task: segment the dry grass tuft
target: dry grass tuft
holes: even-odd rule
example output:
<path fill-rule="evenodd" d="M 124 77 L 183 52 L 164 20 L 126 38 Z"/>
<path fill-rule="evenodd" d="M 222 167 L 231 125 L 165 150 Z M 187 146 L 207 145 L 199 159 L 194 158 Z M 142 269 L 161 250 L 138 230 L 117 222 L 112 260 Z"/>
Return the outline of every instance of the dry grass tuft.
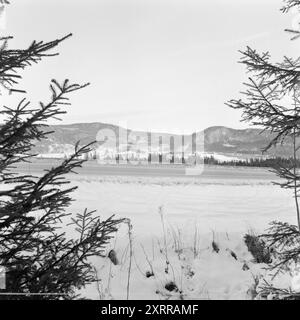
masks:
<path fill-rule="evenodd" d="M 249 233 L 244 236 L 244 240 L 247 247 L 249 251 L 252 255 L 254 258 L 256 263 L 264 263 L 268 264 L 272 261 L 270 252 L 264 241 L 253 233 Z"/>

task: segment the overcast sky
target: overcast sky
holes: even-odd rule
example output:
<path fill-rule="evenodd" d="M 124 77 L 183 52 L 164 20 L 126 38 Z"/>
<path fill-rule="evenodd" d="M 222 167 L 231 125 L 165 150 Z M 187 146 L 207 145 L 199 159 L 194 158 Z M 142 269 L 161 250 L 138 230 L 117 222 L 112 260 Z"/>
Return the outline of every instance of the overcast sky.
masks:
<path fill-rule="evenodd" d="M 13 0 L 6 12 L 6 28 L 1 34 L 12 35 L 16 38 L 10 44 L 14 47 L 25 47 L 33 40 L 51 40 L 71 32 L 75 35 L 59 47 L 60 56 L 48 59 L 24 72 L 24 85 L 33 101 L 48 98 L 48 82 L 53 78 L 61 80 L 67 77 L 76 82 L 91 82 L 92 86 L 72 95 L 72 105 L 63 119 L 65 123 L 84 122 L 106 122 L 124 125 L 134 129 L 179 133 L 198 131 L 213 125 L 222 125 L 237 128 L 246 126 L 239 122 L 240 113 L 230 109 L 224 105 L 225 101 L 239 96 L 238 92 L 243 89 L 242 82 L 246 79 L 243 66 L 237 63 L 239 56 L 238 50 L 243 49 L 248 45 L 263 51 L 269 50 L 276 61 L 280 61 L 284 54 L 295 57 L 299 54 L 300 42 L 291 42 L 283 28 L 291 27 L 297 17 L 296 13 L 282 14 L 279 9 L 282 5 L 282 0 L 89 0 Z"/>

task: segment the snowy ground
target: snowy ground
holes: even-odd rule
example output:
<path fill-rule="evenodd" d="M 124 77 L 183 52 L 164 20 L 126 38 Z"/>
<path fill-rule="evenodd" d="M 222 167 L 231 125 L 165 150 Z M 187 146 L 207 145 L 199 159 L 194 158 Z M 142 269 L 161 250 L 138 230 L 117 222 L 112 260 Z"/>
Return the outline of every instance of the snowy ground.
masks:
<path fill-rule="evenodd" d="M 243 241 L 243 236 L 250 230 L 260 232 L 267 228 L 269 222 L 276 220 L 295 223 L 295 213 L 292 195 L 271 183 L 272 176 L 268 175 L 265 170 L 252 168 L 206 168 L 202 177 L 167 176 L 141 176 L 137 171 L 131 176 L 111 176 L 96 172 L 101 169 L 91 165 L 78 175 L 69 176 L 73 184 L 80 188 L 73 194 L 76 200 L 70 210 L 74 213 L 81 212 L 86 208 L 96 211 L 103 219 L 113 215 L 130 219 L 133 226 L 132 236 L 133 254 L 130 258 L 128 226 L 124 224 L 120 229 L 107 250 L 107 255 L 112 248 L 116 253 L 119 264 L 115 266 L 108 257 L 93 259 L 100 281 L 98 287 L 94 284 L 82 291 L 83 295 L 93 299 L 127 299 L 128 272 L 130 263 L 129 299 L 253 299 L 253 287 L 257 279 L 266 274 L 263 264 L 256 264 Z M 284 280 L 280 279 L 278 284 L 286 287 L 294 284 L 291 276 L 287 276 Z M 213 250 L 212 241 L 216 243 L 219 249 L 218 253 Z M 30 167 L 30 172 L 40 171 L 40 167 Z"/>
<path fill-rule="evenodd" d="M 76 182 L 79 188 L 75 195 L 77 202 L 73 205 L 78 212 L 86 206 L 90 209 L 97 209 L 99 214 L 104 218 L 113 214 L 130 219 L 133 226 L 133 251 L 129 293 L 129 299 L 251 299 L 254 279 L 266 274 L 263 264 L 255 264 L 243 241 L 244 234 L 250 230 L 263 231 L 273 219 L 295 223 L 294 203 L 290 193 L 282 190 L 265 180 L 206 179 L 201 181 L 192 179 L 125 177 L 85 178 L 81 176 Z M 128 270 L 130 259 L 127 226 L 123 225 L 110 248 L 116 251 L 119 262 L 115 267 L 108 258 L 99 258 L 94 261 L 101 283 L 98 287 L 94 285 L 87 288 L 83 293 L 92 299 L 126 299 L 127 293 Z M 174 282 L 178 289 L 170 291 L 165 288 L 166 284 Z M 213 239 L 221 249 L 218 253 L 214 252 L 212 246 Z M 291 278 L 287 278 L 283 285 L 290 285 Z M 163 229 L 161 214 L 163 217 L 165 233 Z M 236 259 L 231 255 L 232 251 L 236 255 Z"/>
<path fill-rule="evenodd" d="M 224 180 L 217 180 L 207 179 L 202 181 L 166 178 L 159 178 L 109 177 L 92 180 L 80 176 L 81 181 L 74 182 L 80 187 L 74 195 L 77 200 L 72 207 L 80 210 L 86 206 L 90 209 L 96 209 L 101 216 L 106 217 L 114 214 L 131 219 L 136 237 L 161 236 L 161 225 L 158 211 L 159 207 L 163 207 L 164 216 L 167 224 L 174 227 L 189 228 L 190 224 L 197 225 L 202 234 L 212 230 L 220 232 L 244 232 L 253 227 L 259 231 L 264 229 L 270 221 L 277 219 L 290 222 L 295 222 L 294 205 L 291 193 L 283 190 L 267 181 L 246 181 L 230 179 Z"/>

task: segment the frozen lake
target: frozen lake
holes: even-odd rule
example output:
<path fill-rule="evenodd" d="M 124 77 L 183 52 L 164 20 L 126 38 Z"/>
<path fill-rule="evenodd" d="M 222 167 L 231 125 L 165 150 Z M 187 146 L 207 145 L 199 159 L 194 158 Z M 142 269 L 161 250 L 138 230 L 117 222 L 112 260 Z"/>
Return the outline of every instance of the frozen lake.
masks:
<path fill-rule="evenodd" d="M 169 224 L 176 226 L 193 225 L 197 224 L 200 230 L 205 231 L 213 230 L 245 232 L 248 228 L 264 229 L 270 221 L 275 220 L 289 221 L 295 223 L 295 217 L 294 204 L 291 192 L 281 189 L 271 183 L 277 178 L 265 168 L 206 166 L 202 175 L 193 177 L 184 175 L 181 168 L 172 167 L 168 168 L 155 167 L 121 166 L 106 166 L 100 165 L 95 162 L 89 162 L 81 169 L 77 171 L 81 174 L 68 176 L 79 188 L 74 195 L 76 200 L 71 207 L 76 211 L 81 211 L 86 207 L 92 210 L 96 209 L 99 214 L 104 217 L 114 214 L 132 219 L 136 235 L 155 234 L 161 230 L 158 208 L 163 206 L 163 212 Z M 35 174 L 41 173 L 44 168 L 51 167 L 56 162 L 45 160 L 39 160 L 32 164 L 25 164 L 18 170 Z"/>
<path fill-rule="evenodd" d="M 95 161 L 88 161 L 83 164 L 83 168 L 77 170 L 81 175 L 90 176 L 134 176 L 155 177 L 190 177 L 186 175 L 185 174 L 185 168 L 180 165 L 140 165 L 104 165 L 100 164 Z M 201 175 L 194 174 L 191 177 L 196 177 L 200 179 L 227 179 L 231 178 L 243 180 L 265 180 L 270 181 L 276 177 L 266 168 L 236 167 L 217 166 L 209 165 L 204 165 L 204 169 Z M 41 173 L 43 170 L 59 164 L 60 160 L 37 159 L 30 163 L 19 164 L 17 168 L 22 172 Z"/>
<path fill-rule="evenodd" d="M 95 163 L 87 163 L 77 174 L 69 175 L 71 183 L 79 187 L 74 193 L 74 202 L 68 211 L 74 213 L 82 212 L 86 208 L 97 211 L 98 216 L 106 218 L 114 214 L 119 217 L 130 218 L 133 226 L 133 260 L 130 295 L 130 299 L 162 299 L 169 298 L 163 286 L 168 281 L 175 280 L 188 299 L 249 299 L 248 290 L 253 284 L 253 275 L 264 274 L 264 270 L 254 263 L 243 241 L 243 237 L 248 230 L 253 229 L 258 232 L 263 231 L 271 221 L 278 220 L 296 223 L 296 218 L 292 194 L 273 185 L 271 181 L 276 178 L 267 170 L 258 168 L 238 168 L 206 166 L 201 176 L 183 176 L 180 168 L 160 168 L 99 166 Z M 125 299 L 127 284 L 126 280 L 129 260 L 128 248 L 129 244 L 127 226 L 123 224 L 108 247 L 107 252 L 113 247 L 121 261 L 120 265 L 113 266 L 107 258 L 94 258 L 93 262 L 102 280 L 101 291 L 105 299 Z M 164 271 L 166 264 L 161 246 L 163 242 L 163 233 L 159 208 L 162 208 L 165 224 L 167 246 L 172 271 L 168 274 Z M 19 167 L 19 172 L 41 174 L 43 169 L 53 166 L 54 162 L 40 161 L 36 163 Z M 99 293 L 94 284 L 84 289 L 84 295 L 94 299 L 99 299 Z M 145 272 L 150 268 L 145 256 L 145 251 L 151 258 L 155 276 L 149 279 L 145 277 Z M 174 250 L 174 231 L 183 251 L 181 257 Z M 210 247 L 213 238 L 221 248 L 220 254 L 215 254 Z M 193 256 L 196 231 L 199 256 Z M 228 248 L 237 254 L 238 260 L 233 259 L 228 252 Z M 247 272 L 242 269 L 245 260 L 250 268 Z M 69 235 L 76 236 L 72 231 L 64 227 Z M 189 275 L 191 269 L 195 274 L 192 279 Z M 174 298 L 179 299 L 178 294 L 174 293 Z"/>

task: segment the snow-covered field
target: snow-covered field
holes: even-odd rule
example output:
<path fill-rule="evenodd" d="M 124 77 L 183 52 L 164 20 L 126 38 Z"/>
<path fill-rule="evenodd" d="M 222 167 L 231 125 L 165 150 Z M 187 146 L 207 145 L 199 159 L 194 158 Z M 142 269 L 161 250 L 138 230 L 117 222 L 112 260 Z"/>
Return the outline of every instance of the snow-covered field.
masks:
<path fill-rule="evenodd" d="M 100 282 L 99 286 L 93 285 L 84 290 L 84 294 L 93 299 L 127 299 L 128 270 L 131 259 L 129 299 L 249 299 L 253 297 L 252 286 L 259 277 L 266 274 L 265 265 L 253 263 L 253 258 L 248 251 L 243 239 L 244 234 L 250 230 L 262 232 L 273 219 L 295 223 L 294 203 L 291 194 L 273 185 L 267 179 L 237 179 L 231 178 L 223 179 L 191 179 L 164 177 L 95 177 L 79 175 L 74 182 L 80 187 L 74 195 L 77 200 L 73 206 L 73 211 L 81 211 L 86 207 L 97 210 L 98 214 L 104 218 L 114 214 L 120 217 L 129 218 L 133 226 L 132 236 L 133 254 L 130 259 L 128 227 L 124 224 L 120 229 L 107 251 L 114 249 L 120 264 L 115 265 L 107 258 L 98 258 L 94 260 Z M 212 247 L 212 240 L 218 245 L 220 250 L 217 254 Z M 282 282 L 284 286 L 291 285 L 291 277 Z M 164 288 L 169 284 L 173 290 Z M 173 283 L 176 287 L 172 288 Z"/>
<path fill-rule="evenodd" d="M 161 225 L 158 211 L 159 207 L 163 207 L 164 216 L 168 225 L 181 228 L 196 224 L 201 232 L 209 232 L 213 230 L 221 232 L 244 232 L 251 228 L 263 230 L 269 222 L 275 219 L 291 222 L 295 222 L 294 205 L 291 193 L 281 189 L 266 181 L 237 181 L 233 179 L 223 180 L 205 180 L 201 182 L 193 180 L 178 179 L 166 178 L 104 177 L 93 180 L 89 178 L 82 178 L 83 181 L 75 181 L 79 188 L 74 195 L 77 201 L 73 203 L 73 208 L 83 209 L 86 205 L 89 209 L 97 209 L 99 215 L 106 217 L 112 214 L 131 219 L 136 237 L 159 236 L 161 232 Z"/>
<path fill-rule="evenodd" d="M 266 229 L 271 221 L 277 220 L 296 224 L 296 218 L 292 193 L 271 184 L 274 177 L 264 169 L 252 168 L 206 167 L 202 176 L 190 177 L 178 175 L 178 169 L 138 168 L 118 168 L 115 175 L 111 175 L 115 167 L 100 167 L 96 164 L 88 163 L 78 175 L 69 175 L 71 183 L 79 187 L 74 193 L 75 201 L 69 211 L 75 213 L 82 212 L 86 208 L 94 210 L 104 219 L 114 214 L 118 217 L 128 218 L 133 227 L 130 239 L 127 224 L 122 225 L 107 249 L 106 257 L 93 259 L 100 283 L 88 286 L 81 292 L 85 296 L 94 299 L 126 299 L 128 294 L 130 299 L 250 299 L 254 297 L 255 286 L 262 276 L 267 276 L 266 265 L 255 263 L 243 240 L 244 235 L 248 232 L 260 233 Z M 287 274 L 276 280 L 276 285 L 286 288 L 290 286 L 300 291 L 300 277 Z M 45 162 L 40 162 L 36 164 L 23 166 L 19 171 L 40 174 Z M 119 264 L 114 265 L 108 257 L 110 250 L 114 250 Z M 132 254 L 130 254 L 130 242 L 132 246 Z M 68 229 L 67 234 L 72 235 Z"/>

